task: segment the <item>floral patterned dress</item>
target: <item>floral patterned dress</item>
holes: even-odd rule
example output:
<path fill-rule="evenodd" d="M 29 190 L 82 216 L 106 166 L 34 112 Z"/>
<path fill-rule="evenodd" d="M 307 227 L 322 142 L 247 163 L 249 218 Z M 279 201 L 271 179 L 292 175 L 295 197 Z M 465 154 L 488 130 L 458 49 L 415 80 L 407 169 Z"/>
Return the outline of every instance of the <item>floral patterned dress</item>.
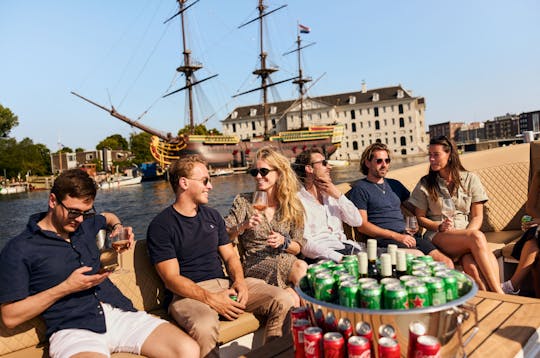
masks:
<path fill-rule="evenodd" d="M 265 215 L 260 225 L 253 229 L 246 230 L 243 234 L 238 237 L 238 247 L 244 271 L 245 277 L 252 277 L 261 279 L 270 284 L 283 288 L 289 287 L 288 278 L 294 262 L 297 258 L 293 255 L 271 247 L 267 245 L 267 235 L 272 231 L 279 233 L 285 237 L 296 242 L 302 247 L 304 243 L 303 232 L 303 227 L 297 227 L 291 222 L 280 222 L 277 211 L 269 223 Z M 225 219 L 227 228 L 232 228 L 242 223 L 250 218 L 254 213 L 252 206 L 253 192 L 236 195 L 229 214 Z"/>

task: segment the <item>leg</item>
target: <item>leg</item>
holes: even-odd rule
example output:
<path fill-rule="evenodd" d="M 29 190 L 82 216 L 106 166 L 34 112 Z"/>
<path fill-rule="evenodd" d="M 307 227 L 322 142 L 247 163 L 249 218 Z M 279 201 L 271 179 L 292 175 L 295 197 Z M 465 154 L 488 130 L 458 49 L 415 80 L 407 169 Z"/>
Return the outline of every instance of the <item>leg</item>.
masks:
<path fill-rule="evenodd" d="M 51 358 L 61 357 L 67 357 L 88 358 L 92 357 L 105 358 L 111 356 L 107 342 L 106 334 L 101 334 L 82 329 L 65 329 L 55 332 L 49 339 L 49 354 Z"/>
<path fill-rule="evenodd" d="M 454 264 L 452 260 L 437 249 L 436 249 L 429 252 L 429 256 L 434 257 L 432 258 L 436 261 L 443 262 L 448 268 L 453 269 L 454 269 Z"/>
<path fill-rule="evenodd" d="M 534 264 L 533 274 L 533 278 L 535 294 L 536 298 L 540 298 L 540 258 L 538 255 L 537 257 Z"/>
<path fill-rule="evenodd" d="M 246 311 L 251 312 L 257 315 L 266 316 L 265 341 L 277 337 L 290 333 L 290 324 L 286 324 L 289 312 L 293 305 L 293 300 L 290 294 L 285 290 L 281 288 L 267 284 L 261 280 L 253 278 L 246 278 L 246 284 L 248 285 L 249 295 Z"/>
<path fill-rule="evenodd" d="M 471 254 L 465 254 L 460 259 L 465 273 L 472 277 L 479 287 L 480 290 L 486 290 L 486 286 L 484 277 L 478 269 L 476 262 Z"/>
<path fill-rule="evenodd" d="M 525 243 L 523 247 L 518 265 L 513 275 L 510 280 L 515 290 L 519 290 L 522 281 L 532 269 L 539 249 L 536 240 L 530 240 Z"/>
<path fill-rule="evenodd" d="M 190 337 L 184 332 L 174 325 L 168 323 L 164 323 L 155 328 L 143 343 L 141 350 L 142 355 L 149 357 L 191 357 L 196 358 L 200 356 L 200 348 L 196 341 Z"/>
<path fill-rule="evenodd" d="M 295 260 L 293 264 L 288 278 L 289 282 L 293 284 L 294 285 L 298 285 L 301 279 L 302 278 L 306 275 L 307 271 L 307 264 L 305 261 L 301 260 Z"/>

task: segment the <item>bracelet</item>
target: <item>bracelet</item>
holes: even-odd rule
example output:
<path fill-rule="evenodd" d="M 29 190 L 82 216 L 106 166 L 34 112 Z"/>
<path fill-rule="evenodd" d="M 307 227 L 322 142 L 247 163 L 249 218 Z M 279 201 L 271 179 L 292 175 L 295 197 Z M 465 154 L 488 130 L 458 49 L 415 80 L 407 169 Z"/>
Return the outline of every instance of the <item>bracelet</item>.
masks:
<path fill-rule="evenodd" d="M 290 235 L 286 234 L 282 236 L 284 236 L 284 242 L 281 246 L 280 251 L 282 252 L 286 251 L 290 244 L 291 238 L 290 240 Z"/>

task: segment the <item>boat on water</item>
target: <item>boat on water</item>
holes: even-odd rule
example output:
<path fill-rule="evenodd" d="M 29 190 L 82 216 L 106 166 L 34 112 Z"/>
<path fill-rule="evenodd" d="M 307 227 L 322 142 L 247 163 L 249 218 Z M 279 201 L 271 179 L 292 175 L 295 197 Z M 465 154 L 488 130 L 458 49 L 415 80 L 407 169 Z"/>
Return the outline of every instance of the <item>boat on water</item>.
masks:
<path fill-rule="evenodd" d="M 3 195 L 11 194 L 22 193 L 27 191 L 27 186 L 24 184 L 17 183 L 17 184 L 0 185 L 0 194 Z"/>
<path fill-rule="evenodd" d="M 166 21 L 167 22 L 179 16 L 181 21 L 183 54 L 184 61 L 176 70 L 185 76 L 185 86 L 162 96 L 166 97 L 186 89 L 188 106 L 190 134 L 174 136 L 170 133 L 166 134 L 135 121 L 116 111 L 113 105 L 109 108 L 99 104 L 74 92 L 71 93 L 92 104 L 108 112 L 112 116 L 123 121 L 152 135 L 150 146 L 151 153 L 161 167 L 165 168 L 183 155 L 192 154 L 200 154 L 213 168 L 244 167 L 252 163 L 257 150 L 265 146 L 272 146 L 292 160 L 299 152 L 310 147 L 321 147 L 328 158 L 335 152 L 340 145 L 344 129 L 342 125 L 313 126 L 308 128 L 304 128 L 303 119 L 299 129 L 284 131 L 271 134 L 269 129 L 270 113 L 267 93 L 270 87 L 286 82 L 291 82 L 298 85 L 301 116 L 302 118 L 302 99 L 305 94 L 305 84 L 312 80 L 303 76 L 300 64 L 301 39 L 298 33 L 297 49 L 292 51 L 298 53 L 299 65 L 299 76 L 271 83 L 270 75 L 277 71 L 277 68 L 267 66 L 267 54 L 263 47 L 263 22 L 266 16 L 286 6 L 284 5 L 268 12 L 263 0 L 258 1 L 258 17 L 240 26 L 244 26 L 254 22 L 258 22 L 260 30 L 260 67 L 252 72 L 261 79 L 260 87 L 235 95 L 234 97 L 257 91 L 262 91 L 264 122 L 264 133 L 261 137 L 248 140 L 242 140 L 234 135 L 193 135 L 195 124 L 193 102 L 194 87 L 217 76 L 213 75 L 200 80 L 196 78 L 195 73 L 203 67 L 201 63 L 191 58 L 191 50 L 187 47 L 186 38 L 184 12 L 199 0 L 195 0 L 188 5 L 186 0 L 177 0 L 179 7 L 178 12 Z"/>
<path fill-rule="evenodd" d="M 114 189 L 127 186 L 137 185 L 141 184 L 142 180 L 142 176 L 135 177 L 129 176 L 115 176 L 113 177 L 109 177 L 108 179 L 98 183 L 101 189 Z"/>

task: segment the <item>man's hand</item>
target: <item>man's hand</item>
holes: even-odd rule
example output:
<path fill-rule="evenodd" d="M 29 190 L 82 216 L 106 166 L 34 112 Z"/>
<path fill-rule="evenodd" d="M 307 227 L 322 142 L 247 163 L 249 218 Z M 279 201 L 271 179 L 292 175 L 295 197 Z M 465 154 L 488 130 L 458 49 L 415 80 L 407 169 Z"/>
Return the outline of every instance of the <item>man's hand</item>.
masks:
<path fill-rule="evenodd" d="M 245 304 L 234 300 L 229 296 L 237 294 L 235 290 L 231 288 L 232 289 L 223 290 L 219 292 L 209 293 L 208 298 L 208 303 L 210 307 L 223 317 L 229 320 L 233 320 L 237 318 L 240 314 L 244 312 Z"/>
<path fill-rule="evenodd" d="M 341 191 L 332 183 L 330 176 L 326 177 L 321 177 L 315 178 L 314 183 L 314 184 L 317 188 L 317 189 L 326 194 L 337 199 L 342 195 Z"/>
<path fill-rule="evenodd" d="M 402 243 L 408 247 L 411 248 L 416 246 L 416 240 L 413 236 L 405 234 L 399 234 L 399 236 L 395 238 L 395 240 Z"/>
<path fill-rule="evenodd" d="M 62 283 L 69 294 L 85 290 L 98 285 L 104 281 L 110 274 L 110 272 L 100 273 L 102 274 L 87 275 L 84 273 L 91 271 L 93 268 L 85 266 L 77 269 L 73 271 L 67 279 Z"/>
<path fill-rule="evenodd" d="M 238 302 L 244 305 L 246 305 L 248 301 L 248 288 L 244 280 L 243 279 L 234 282 L 231 288 L 235 290 L 238 300 Z"/>
<path fill-rule="evenodd" d="M 539 225 L 540 223 L 540 218 L 533 218 L 531 221 L 527 222 L 521 224 L 521 227 L 522 231 L 526 231 L 532 227 L 535 227 Z"/>

